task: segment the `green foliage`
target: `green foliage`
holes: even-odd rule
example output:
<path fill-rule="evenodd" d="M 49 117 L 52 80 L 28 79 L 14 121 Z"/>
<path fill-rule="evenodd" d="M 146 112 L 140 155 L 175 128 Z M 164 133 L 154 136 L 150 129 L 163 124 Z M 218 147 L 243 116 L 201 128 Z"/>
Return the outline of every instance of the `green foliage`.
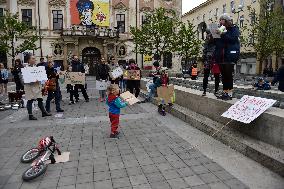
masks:
<path fill-rule="evenodd" d="M 187 60 L 191 58 L 197 58 L 198 54 L 199 55 L 201 48 L 201 42 L 197 37 L 197 32 L 194 28 L 193 24 L 188 21 L 187 24 L 183 23 L 181 23 L 181 24 L 178 31 L 176 35 L 175 45 L 175 49 L 178 54 Z"/>
<path fill-rule="evenodd" d="M 283 54 L 284 44 L 283 37 L 283 32 L 284 20 L 283 11 L 280 7 L 272 11 L 269 8 L 272 3 L 274 3 L 274 0 L 259 0 L 260 6 L 261 6 L 259 15 L 256 15 L 256 10 L 250 7 L 248 9 L 250 13 L 251 21 L 242 28 L 242 34 L 243 34 L 241 39 L 242 43 L 245 47 L 252 47 L 253 51 L 257 52 L 259 61 L 262 62 L 269 56 L 275 52 L 280 55 Z M 260 66 L 260 70 L 262 69 Z"/>
<path fill-rule="evenodd" d="M 28 26 L 28 25 L 18 20 L 19 16 L 18 14 L 13 14 L 7 11 L 6 10 L 4 17 L 1 18 L 1 23 L 0 34 L 0 51 L 4 52 L 13 57 L 14 58 L 16 54 L 20 53 L 26 50 L 33 50 L 37 49 L 37 47 L 35 43 L 38 39 L 38 37 L 36 34 L 36 28 Z M 14 42 L 17 41 L 16 43 Z"/>
<path fill-rule="evenodd" d="M 165 54 L 166 52 L 170 52 L 174 51 L 175 43 L 175 30 L 179 24 L 178 19 L 174 11 L 170 11 L 163 8 L 159 8 L 152 13 L 146 13 L 146 22 L 140 27 L 142 28 L 131 27 L 131 34 L 132 32 L 134 42 L 137 46 L 136 52 L 143 54 L 154 55 L 154 54 L 161 55 Z"/>

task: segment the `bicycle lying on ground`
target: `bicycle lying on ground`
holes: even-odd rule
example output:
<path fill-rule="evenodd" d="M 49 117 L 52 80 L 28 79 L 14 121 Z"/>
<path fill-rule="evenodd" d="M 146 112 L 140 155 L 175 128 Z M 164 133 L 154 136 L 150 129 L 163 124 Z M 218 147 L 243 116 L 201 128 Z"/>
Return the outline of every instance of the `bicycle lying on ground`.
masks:
<path fill-rule="evenodd" d="M 34 179 L 39 176 L 43 174 L 44 174 L 47 169 L 47 166 L 46 161 L 50 160 L 53 165 L 56 161 L 54 157 L 55 150 L 60 156 L 61 154 L 57 144 L 52 136 L 41 139 L 38 145 L 38 147 L 29 149 L 29 150 L 22 155 L 21 160 L 22 163 L 29 163 L 33 162 L 31 166 L 23 173 L 22 178 L 23 180 L 28 181 Z"/>

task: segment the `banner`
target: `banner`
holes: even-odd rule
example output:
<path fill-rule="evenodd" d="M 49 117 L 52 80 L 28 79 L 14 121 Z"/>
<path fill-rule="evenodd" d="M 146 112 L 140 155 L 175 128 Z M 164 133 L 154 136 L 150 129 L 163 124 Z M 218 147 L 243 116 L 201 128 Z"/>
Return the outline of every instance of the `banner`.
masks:
<path fill-rule="evenodd" d="M 124 73 L 121 67 L 118 67 L 116 68 L 109 73 L 110 77 L 113 79 L 115 79 L 121 77 L 123 74 Z"/>
<path fill-rule="evenodd" d="M 146 68 L 152 68 L 153 64 L 152 63 L 152 58 L 153 60 L 152 56 L 148 55 L 143 55 L 143 64 L 144 68 L 148 69 Z"/>
<path fill-rule="evenodd" d="M 157 89 L 158 98 L 164 103 L 173 103 L 174 93 L 174 85 L 170 85 L 168 86 L 162 86 L 158 88 Z"/>
<path fill-rule="evenodd" d="M 108 82 L 104 80 L 100 81 L 97 80 L 96 83 L 96 89 L 99 90 L 106 90 L 108 86 Z"/>
<path fill-rule="evenodd" d="M 121 98 L 125 101 L 129 103 L 129 105 L 132 105 L 140 101 L 138 100 L 140 99 L 138 99 L 132 94 L 128 91 L 123 93 L 121 95 L 120 93 L 120 98 Z"/>
<path fill-rule="evenodd" d="M 229 108 L 226 112 L 222 114 L 222 117 L 224 117 L 248 124 L 250 123 L 258 117 L 269 108 L 277 101 L 275 100 L 269 99 L 251 96 L 245 95 L 237 102 Z"/>
<path fill-rule="evenodd" d="M 46 81 L 48 80 L 45 68 L 44 66 L 40 66 L 38 67 L 29 67 L 21 68 L 22 75 L 23 77 L 24 83 L 29 83 L 36 82 L 41 81 L 39 82 Z"/>
<path fill-rule="evenodd" d="M 70 4 L 71 24 L 74 25 L 89 25 L 87 26 L 93 25 L 109 27 L 110 25 L 110 4 L 109 0 L 70 0 Z"/>
<path fill-rule="evenodd" d="M 71 85 L 80 84 L 85 85 L 85 73 L 77 72 L 71 72 L 61 71 L 59 74 L 59 83 L 61 86 L 64 82 L 64 85 L 71 84 Z"/>
<path fill-rule="evenodd" d="M 125 70 L 123 76 L 124 79 L 127 80 L 141 80 L 141 71 L 139 70 Z"/>

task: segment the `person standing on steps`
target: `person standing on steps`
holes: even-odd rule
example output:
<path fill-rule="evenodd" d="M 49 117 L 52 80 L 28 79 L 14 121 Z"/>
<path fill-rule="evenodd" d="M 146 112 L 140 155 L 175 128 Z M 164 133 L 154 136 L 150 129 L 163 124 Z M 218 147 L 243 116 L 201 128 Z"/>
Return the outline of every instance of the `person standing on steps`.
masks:
<path fill-rule="evenodd" d="M 232 20 L 230 16 L 226 14 L 225 14 L 220 17 L 220 23 L 221 27 L 217 30 L 217 33 L 221 35 L 219 39 L 215 39 L 216 41 L 216 47 L 215 54 L 216 62 L 219 64 L 222 77 L 223 87 L 223 93 L 219 98 L 223 100 L 230 100 L 232 99 L 233 87 L 233 80 L 234 64 L 239 60 L 240 52 L 240 44 L 239 39 L 240 35 L 239 28 L 235 25 L 233 25 Z"/>
<path fill-rule="evenodd" d="M 97 66 L 96 72 L 97 70 L 96 76 L 96 80 L 99 81 L 106 81 L 107 83 L 109 76 L 109 70 L 110 70 L 104 57 L 102 57 L 100 62 Z M 99 92 L 100 96 L 99 101 L 102 102 L 106 100 L 106 90 L 100 90 Z"/>
<path fill-rule="evenodd" d="M 74 55 L 73 58 L 72 63 L 71 61 L 72 68 L 72 72 L 78 72 L 85 73 L 84 65 L 81 63 L 78 57 L 79 56 Z M 89 98 L 86 91 L 85 86 L 81 84 L 76 84 L 75 87 L 75 92 L 74 92 L 75 94 L 76 102 L 80 101 L 79 100 L 78 95 L 79 97 L 78 93 L 78 89 L 80 89 L 83 95 L 86 102 L 89 102 Z"/>
<path fill-rule="evenodd" d="M 36 81 L 38 82 L 26 83 L 24 84 L 25 92 L 25 97 L 27 101 L 27 108 L 29 116 L 29 120 L 37 120 L 37 118 L 33 116 L 32 109 L 33 103 L 36 99 L 38 102 L 38 106 L 42 113 L 42 117 L 51 116 L 51 114 L 46 111 L 43 104 L 42 91 L 42 86 L 40 81 Z M 28 56 L 28 66 L 31 67 L 36 67 L 36 61 L 34 56 L 30 56 L 29 58 Z"/>
<path fill-rule="evenodd" d="M 137 98 L 139 96 L 140 92 L 140 86 L 141 72 L 140 68 L 136 64 L 134 59 L 130 59 L 129 62 L 129 68 L 128 66 L 127 70 L 138 70 L 140 73 L 140 79 L 138 80 L 127 80 L 127 88 L 129 89 L 130 93 L 134 94 L 134 89 L 135 91 L 135 97 Z"/>
<path fill-rule="evenodd" d="M 50 104 L 52 99 L 55 98 L 56 110 L 58 112 L 63 112 L 65 111 L 61 109 L 60 105 L 61 97 L 60 92 L 59 81 L 58 83 L 59 76 L 56 72 L 55 67 L 54 69 L 54 64 L 52 60 L 52 56 L 49 55 L 48 58 L 48 63 L 46 69 L 47 77 L 49 81 L 50 86 L 48 86 L 47 90 L 48 94 L 46 102 L 46 111 L 50 113 Z"/>

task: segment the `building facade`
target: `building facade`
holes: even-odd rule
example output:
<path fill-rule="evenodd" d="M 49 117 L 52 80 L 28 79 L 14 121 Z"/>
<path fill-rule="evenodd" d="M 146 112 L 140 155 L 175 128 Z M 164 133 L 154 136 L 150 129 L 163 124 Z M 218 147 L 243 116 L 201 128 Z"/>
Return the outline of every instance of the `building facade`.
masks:
<path fill-rule="evenodd" d="M 135 46 L 132 41 L 130 31 L 130 26 L 140 26 L 145 18 L 145 13 L 153 10 L 156 8 L 163 7 L 167 9 L 174 9 L 181 16 L 181 0 L 0 0 L 0 14 L 4 9 L 8 9 L 13 13 L 18 12 L 21 20 L 37 28 L 38 34 L 41 38 L 38 42 L 39 49 L 26 52 L 32 52 L 37 58 L 44 57 L 49 54 L 53 54 L 54 60 L 65 67 L 68 65 L 68 61 L 73 54 L 77 55 L 86 63 L 90 66 L 90 71 L 94 73 L 94 65 L 102 56 L 108 58 L 112 55 L 116 57 L 119 62 L 124 62 L 132 58 L 137 60 L 138 64 L 146 66 L 152 64 L 152 60 L 134 52 Z M 8 67 L 11 66 L 11 57 L 7 57 Z M 175 63 L 175 57 L 170 60 Z"/>
<path fill-rule="evenodd" d="M 260 5 L 259 0 L 207 0 L 207 1 L 188 12 L 182 16 L 182 21 L 185 22 L 189 21 L 193 23 L 197 30 L 198 36 L 201 40 L 205 38 L 205 33 L 206 29 L 210 23 L 219 23 L 219 18 L 223 13 L 229 14 L 233 18 L 233 22 L 237 25 L 244 36 L 249 34 L 244 30 L 242 29 L 245 25 L 253 22 L 255 18 L 251 16 L 248 7 L 250 7 L 256 11 L 255 14 L 259 16 L 260 10 Z M 260 67 L 260 65 L 256 57 L 257 56 L 253 49 L 241 45 L 241 57 L 240 64 L 236 64 L 236 72 L 244 74 L 257 74 L 261 73 L 261 67 L 272 66 L 274 70 L 278 68 L 276 57 L 270 57 L 265 64 Z M 283 6 L 284 0 L 277 0 L 270 6 Z M 248 39 L 253 42 L 253 37 Z"/>

